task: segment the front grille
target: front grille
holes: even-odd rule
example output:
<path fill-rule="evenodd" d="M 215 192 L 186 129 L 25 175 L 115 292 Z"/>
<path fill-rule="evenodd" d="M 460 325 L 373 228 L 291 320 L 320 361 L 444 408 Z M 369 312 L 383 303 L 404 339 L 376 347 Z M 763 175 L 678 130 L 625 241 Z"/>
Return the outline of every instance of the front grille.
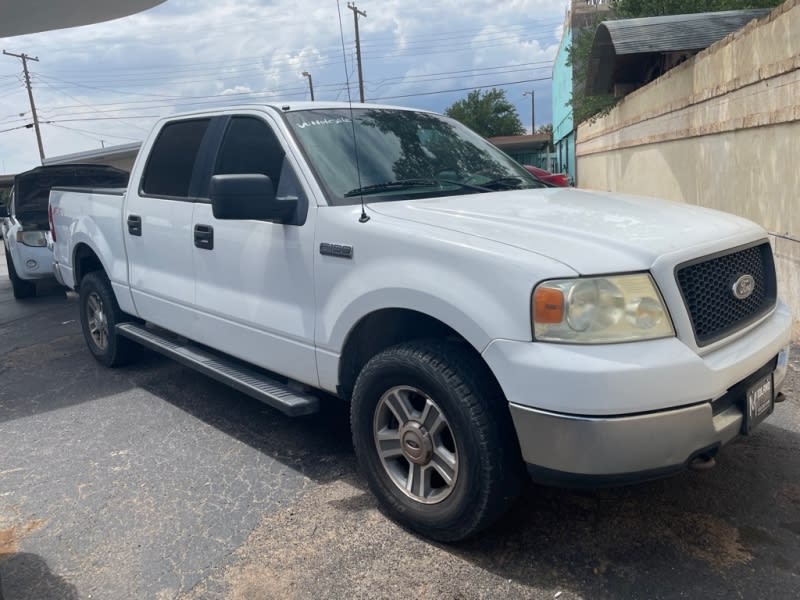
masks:
<path fill-rule="evenodd" d="M 776 304 L 776 277 L 771 247 L 767 241 L 746 247 L 733 249 L 724 253 L 701 258 L 679 265 L 676 269 L 676 277 L 689 314 L 698 346 L 708 345 L 748 325 L 768 312 Z M 734 283 L 743 275 L 749 274 L 755 279 L 755 286 L 751 295 L 744 299 L 738 299 L 733 292 Z"/>

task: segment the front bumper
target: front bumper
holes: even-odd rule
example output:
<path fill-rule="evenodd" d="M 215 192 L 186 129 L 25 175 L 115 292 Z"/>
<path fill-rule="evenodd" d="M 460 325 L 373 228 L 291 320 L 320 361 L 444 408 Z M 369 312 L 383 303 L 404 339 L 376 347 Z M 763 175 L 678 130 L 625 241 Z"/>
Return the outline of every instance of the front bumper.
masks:
<path fill-rule="evenodd" d="M 27 280 L 35 280 L 49 278 L 53 277 L 53 253 L 48 247 L 28 246 L 20 243 L 16 243 L 11 250 L 12 260 L 14 260 L 14 266 L 19 278 Z"/>
<path fill-rule="evenodd" d="M 766 374 L 773 373 L 775 394 L 780 391 L 786 372 L 776 368 L 788 353 L 788 347 L 781 354 L 755 373 L 733 386 L 730 391 L 713 402 L 704 402 L 686 407 L 637 415 L 599 418 L 561 414 L 510 404 L 511 415 L 517 432 L 523 457 L 535 479 L 548 483 L 569 484 L 619 484 L 656 478 L 681 470 L 696 456 L 714 456 L 719 449 L 739 435 L 743 424 L 747 387 Z"/>
<path fill-rule="evenodd" d="M 636 343 L 598 346 L 583 346 L 495 341 L 483 353 L 507 397 L 523 457 L 537 479 L 562 483 L 619 483 L 661 476 L 684 468 L 695 455 L 712 455 L 742 430 L 744 398 L 748 384 L 772 371 L 776 395 L 784 381 L 791 323 L 788 308 L 781 303 L 768 318 L 739 338 L 701 357 L 675 338 Z"/>

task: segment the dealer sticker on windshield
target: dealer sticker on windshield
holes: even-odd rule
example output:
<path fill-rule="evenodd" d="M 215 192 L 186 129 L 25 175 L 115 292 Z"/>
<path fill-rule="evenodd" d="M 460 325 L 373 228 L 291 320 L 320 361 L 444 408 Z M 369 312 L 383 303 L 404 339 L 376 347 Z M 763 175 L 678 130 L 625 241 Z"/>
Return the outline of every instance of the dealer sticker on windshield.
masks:
<path fill-rule="evenodd" d="M 773 412 L 774 406 L 774 399 L 773 382 L 772 373 L 760 379 L 748 388 L 746 395 L 746 401 L 743 427 L 742 429 L 744 434 L 749 434 L 762 421 Z"/>

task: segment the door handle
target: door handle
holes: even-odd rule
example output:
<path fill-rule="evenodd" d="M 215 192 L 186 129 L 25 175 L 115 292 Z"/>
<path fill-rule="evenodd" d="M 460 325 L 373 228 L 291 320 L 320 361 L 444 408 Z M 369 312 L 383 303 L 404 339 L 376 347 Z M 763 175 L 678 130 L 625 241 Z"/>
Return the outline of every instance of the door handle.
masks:
<path fill-rule="evenodd" d="M 140 216 L 132 214 L 128 216 L 127 221 L 128 231 L 130 235 L 137 236 L 142 236 L 142 222 Z"/>
<path fill-rule="evenodd" d="M 209 250 L 212 250 L 214 246 L 213 231 L 213 226 L 199 224 L 194 226 L 194 244 L 197 248 Z"/>

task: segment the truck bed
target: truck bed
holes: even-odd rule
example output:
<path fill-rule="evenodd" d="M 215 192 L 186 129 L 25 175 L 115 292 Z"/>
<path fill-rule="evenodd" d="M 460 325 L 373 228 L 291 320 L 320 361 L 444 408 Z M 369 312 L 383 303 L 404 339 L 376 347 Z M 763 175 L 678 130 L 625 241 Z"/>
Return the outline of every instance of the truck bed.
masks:
<path fill-rule="evenodd" d="M 128 283 L 128 273 L 123 226 L 123 201 L 126 190 L 122 188 L 66 187 L 56 187 L 51 190 L 49 198 L 54 230 L 53 245 L 55 267 L 63 284 L 72 289 L 75 289 L 74 268 L 75 255 L 80 246 L 84 245 L 99 257 L 113 262 L 103 265 L 112 283 L 126 287 Z"/>

